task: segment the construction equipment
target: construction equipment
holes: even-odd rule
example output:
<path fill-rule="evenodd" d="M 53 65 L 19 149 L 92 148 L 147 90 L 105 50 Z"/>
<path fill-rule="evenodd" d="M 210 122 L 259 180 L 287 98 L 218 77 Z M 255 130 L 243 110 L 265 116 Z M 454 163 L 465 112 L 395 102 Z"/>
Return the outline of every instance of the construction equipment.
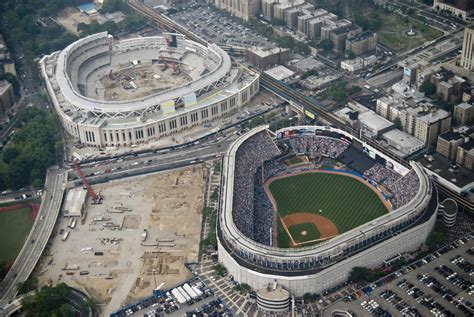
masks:
<path fill-rule="evenodd" d="M 80 177 L 83 183 L 83 187 L 87 190 L 92 200 L 92 204 L 101 204 L 102 202 L 103 196 L 100 191 L 97 195 L 94 191 L 85 177 L 83 173 L 77 160 L 73 158 L 73 165 L 77 175 Z"/>
<path fill-rule="evenodd" d="M 178 64 L 174 62 L 172 64 L 173 71 L 173 75 L 179 75 L 180 73 L 180 68 Z"/>

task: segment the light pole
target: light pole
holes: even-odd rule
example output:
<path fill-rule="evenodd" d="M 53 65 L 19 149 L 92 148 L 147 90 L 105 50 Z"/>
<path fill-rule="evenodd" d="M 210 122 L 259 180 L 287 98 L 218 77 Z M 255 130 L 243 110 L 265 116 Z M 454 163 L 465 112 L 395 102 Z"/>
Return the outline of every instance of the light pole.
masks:
<path fill-rule="evenodd" d="M 153 277 L 154 281 L 155 289 L 157 288 L 156 280 L 155 273 L 156 270 L 154 269 L 152 269 Z"/>

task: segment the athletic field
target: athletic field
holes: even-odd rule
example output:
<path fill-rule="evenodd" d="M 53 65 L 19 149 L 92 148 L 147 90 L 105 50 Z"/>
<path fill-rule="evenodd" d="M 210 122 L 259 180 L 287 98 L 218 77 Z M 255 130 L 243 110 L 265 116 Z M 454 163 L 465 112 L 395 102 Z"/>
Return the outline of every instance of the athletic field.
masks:
<path fill-rule="evenodd" d="M 277 207 L 278 217 L 278 246 L 283 247 L 299 247 L 312 245 L 352 229 L 379 217 L 387 213 L 389 209 L 378 195 L 370 188 L 368 183 L 340 173 L 323 173 L 317 172 L 284 177 L 275 179 L 269 184 L 268 188 Z"/>

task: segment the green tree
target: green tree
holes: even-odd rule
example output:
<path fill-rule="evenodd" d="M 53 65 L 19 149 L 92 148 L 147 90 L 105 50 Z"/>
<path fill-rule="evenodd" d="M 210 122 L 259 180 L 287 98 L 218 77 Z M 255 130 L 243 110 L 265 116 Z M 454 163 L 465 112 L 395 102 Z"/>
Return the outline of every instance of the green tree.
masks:
<path fill-rule="evenodd" d="M 433 84 L 429 81 L 424 81 L 420 87 L 419 90 L 429 96 L 435 95 L 437 91 L 436 85 Z"/>
<path fill-rule="evenodd" d="M 214 269 L 216 273 L 217 274 L 222 277 L 226 276 L 227 274 L 227 269 L 222 265 L 218 263 L 214 267 Z"/>
<path fill-rule="evenodd" d="M 33 290 L 37 289 L 38 285 L 38 279 L 35 277 L 29 277 L 26 281 L 22 282 L 20 282 L 17 286 L 18 294 L 25 294 Z"/>
<path fill-rule="evenodd" d="M 7 187 L 16 189 L 27 186 L 31 184 L 38 186 L 44 179 L 48 167 L 56 162 L 57 154 L 62 148 L 57 149 L 57 144 L 61 145 L 61 138 L 59 126 L 57 118 L 54 114 L 49 114 L 35 107 L 27 107 L 20 112 L 16 132 L 4 151 L 7 155 L 3 157 L 3 161 L 5 168 L 4 175 L 6 175 Z"/>
<path fill-rule="evenodd" d="M 318 47 L 322 49 L 322 50 L 326 52 L 330 52 L 334 47 L 334 43 L 330 40 L 328 39 L 324 39 L 319 42 Z"/>
<path fill-rule="evenodd" d="M 401 119 L 398 117 L 396 117 L 393 121 L 393 123 L 396 129 L 401 130 L 403 129 Z"/>
<path fill-rule="evenodd" d="M 104 0 L 104 1 L 100 10 L 101 13 L 108 13 L 118 11 L 126 12 L 130 11 L 128 6 L 124 0 Z"/>
<path fill-rule="evenodd" d="M 252 290 L 250 286 L 248 284 L 244 283 L 241 283 L 235 287 L 235 290 L 242 294 L 246 294 L 251 292 Z"/>
<path fill-rule="evenodd" d="M 364 267 L 354 267 L 350 273 L 349 278 L 349 280 L 355 283 L 366 281 L 369 274 L 369 269 Z"/>
<path fill-rule="evenodd" d="M 6 73 L 1 75 L 0 76 L 0 80 L 6 80 L 12 85 L 13 91 L 16 96 L 19 96 L 20 94 L 20 85 L 18 80 L 17 77 L 10 73 Z"/>
<path fill-rule="evenodd" d="M 64 283 L 61 283 L 54 287 L 44 287 L 40 289 L 33 295 L 24 297 L 21 302 L 26 315 L 29 316 L 64 316 L 64 317 L 73 315 L 73 307 L 67 303 L 67 298 L 72 290 Z"/>
<path fill-rule="evenodd" d="M 8 164 L 19 155 L 19 151 L 15 148 L 8 147 L 3 153 L 3 161 L 7 164 Z"/>

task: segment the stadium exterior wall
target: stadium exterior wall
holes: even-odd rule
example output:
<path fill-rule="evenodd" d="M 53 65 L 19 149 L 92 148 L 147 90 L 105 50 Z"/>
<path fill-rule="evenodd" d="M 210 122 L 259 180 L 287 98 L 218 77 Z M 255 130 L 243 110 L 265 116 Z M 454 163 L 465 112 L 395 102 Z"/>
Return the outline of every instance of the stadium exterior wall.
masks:
<path fill-rule="evenodd" d="M 399 253 L 413 251 L 423 245 L 426 239 L 433 228 L 436 221 L 436 212 L 434 212 L 428 221 L 369 249 L 359 253 L 331 266 L 316 274 L 296 276 L 285 276 L 265 274 L 250 269 L 240 265 L 227 251 L 223 246 L 219 238 L 218 243 L 218 252 L 219 262 L 226 267 L 229 273 L 240 283 L 246 283 L 254 289 L 258 289 L 276 280 L 295 296 L 303 296 L 305 292 L 317 293 L 346 281 L 353 267 L 358 266 L 373 268 L 381 265 L 383 261 L 394 256 Z"/>

